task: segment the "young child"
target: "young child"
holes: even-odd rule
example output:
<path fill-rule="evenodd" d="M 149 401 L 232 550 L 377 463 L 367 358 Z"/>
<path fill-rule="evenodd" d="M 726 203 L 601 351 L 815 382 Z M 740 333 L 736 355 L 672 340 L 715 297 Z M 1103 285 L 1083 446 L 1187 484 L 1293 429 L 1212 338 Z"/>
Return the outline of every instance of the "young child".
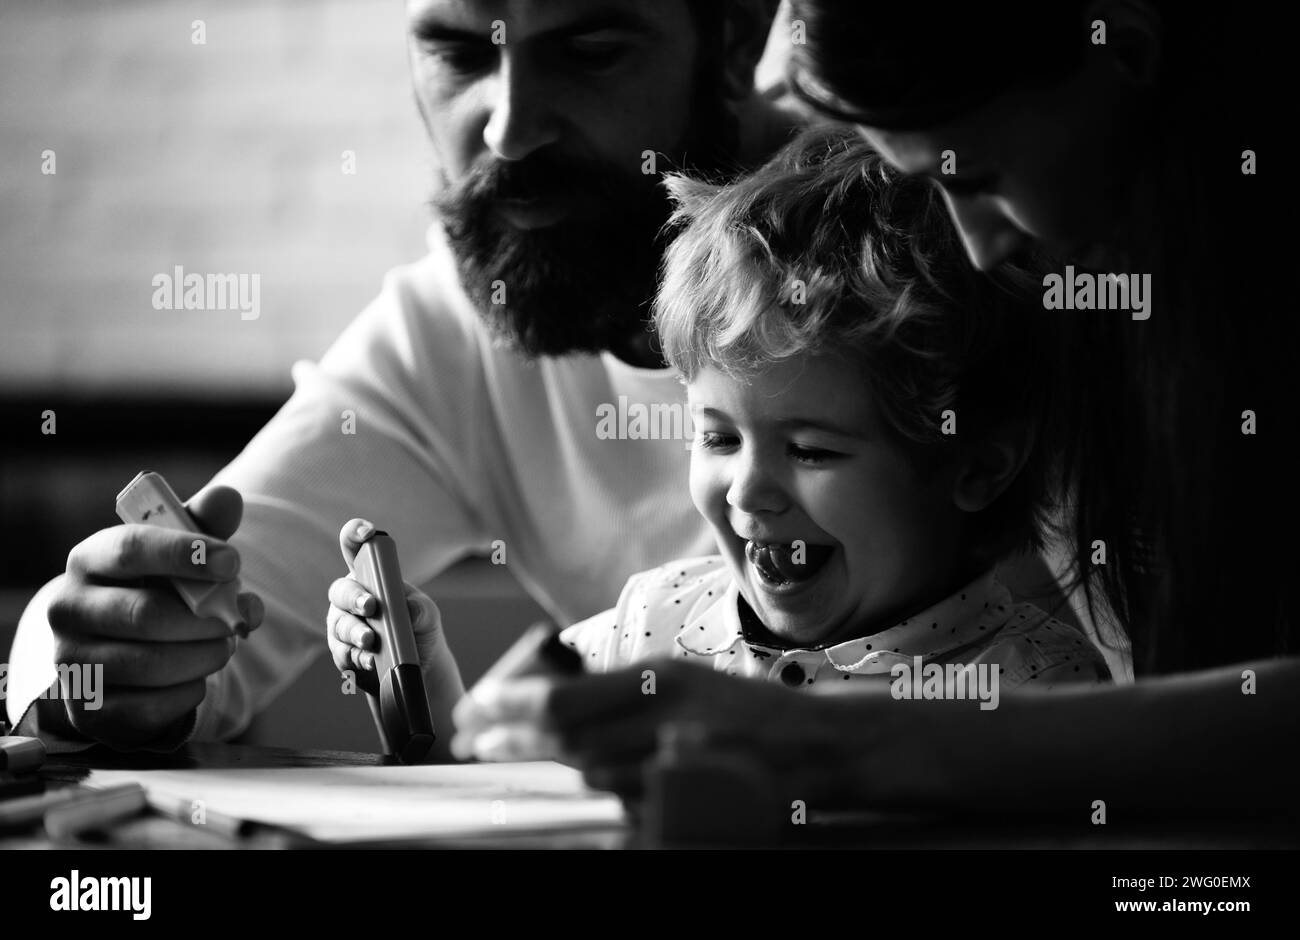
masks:
<path fill-rule="evenodd" d="M 1014 551 L 1038 548 L 1051 464 L 1045 421 L 1052 381 L 1051 324 L 1043 324 L 1039 280 L 1013 273 L 998 284 L 969 266 L 938 191 L 927 182 L 901 177 L 854 135 L 822 129 L 805 134 L 755 174 L 724 189 L 678 177 L 671 181 L 680 233 L 668 250 L 655 317 L 665 356 L 685 379 L 695 435 L 690 483 L 694 504 L 714 529 L 719 555 L 673 562 L 631 578 L 614 609 L 568 628 L 561 639 L 579 652 L 589 670 L 605 671 L 655 657 L 679 657 L 734 674 L 820 690 L 903 676 L 922 687 L 913 665 L 1000 666 L 1000 688 L 1109 679 L 1104 659 L 1081 632 L 1012 597 L 993 575 L 996 562 Z"/>
<path fill-rule="evenodd" d="M 655 317 L 665 356 L 684 378 L 694 431 L 690 483 L 694 504 L 714 529 L 719 555 L 675 561 L 631 577 L 614 608 L 568 628 L 560 638 L 579 653 L 588 671 L 606 671 L 653 658 L 674 657 L 732 674 L 823 692 L 851 691 L 862 683 L 887 683 L 903 697 L 981 697 L 981 707 L 996 707 L 999 690 L 1110 680 L 1104 658 L 1081 632 L 1012 597 L 993 574 L 1000 558 L 1040 547 L 1053 461 L 1050 427 L 1056 332 L 1042 314 L 1040 278 L 1013 267 L 994 277 L 971 268 L 936 186 L 895 172 L 854 134 L 826 129 L 806 132 L 756 173 L 725 188 L 680 177 L 671 179 L 679 233 L 667 251 Z M 457 755 L 512 759 L 543 756 L 512 745 L 496 752 L 473 741 L 481 723 L 472 695 L 456 705 Z M 370 669 L 371 654 L 335 638 L 365 634 L 347 622 L 330 633 L 337 666 Z M 433 603 L 408 586 L 418 630 L 439 620 Z M 461 688 L 452 664 L 431 685 L 431 697 Z M 424 659 L 452 663 L 443 638 L 428 643 Z M 348 612 L 331 607 L 331 626 Z"/>

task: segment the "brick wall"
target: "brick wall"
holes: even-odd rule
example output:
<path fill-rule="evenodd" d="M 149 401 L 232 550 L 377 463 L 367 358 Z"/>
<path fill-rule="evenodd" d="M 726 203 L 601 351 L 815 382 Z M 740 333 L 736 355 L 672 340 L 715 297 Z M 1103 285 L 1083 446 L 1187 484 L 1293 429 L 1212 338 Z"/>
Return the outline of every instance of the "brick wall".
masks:
<path fill-rule="evenodd" d="M 88 2 L 4 0 L 0 22 L 0 388 L 165 387 L 263 393 L 288 389 L 287 365 L 299 357 L 315 357 L 376 292 L 385 269 L 422 253 L 428 171 L 427 148 L 411 97 L 404 45 L 404 5 L 396 0 L 193 0 Z M 177 265 L 194 272 L 244 272 L 261 274 L 261 317 L 243 322 L 237 312 L 154 311 L 151 278 Z M 57 173 L 42 175 L 42 152 L 54 150 Z M 356 152 L 356 175 L 341 172 L 344 150 Z M 192 43 L 195 19 L 205 22 L 206 45 Z"/>
<path fill-rule="evenodd" d="M 249 394 L 287 391 L 290 362 L 316 356 L 377 291 L 384 270 L 422 253 L 429 174 L 428 149 L 411 97 L 405 54 L 404 4 L 396 0 L 4 0 L 0 13 L 0 389 L 177 389 Z M 237 313 L 153 310 L 151 278 L 178 265 L 198 273 L 245 272 L 261 275 L 261 316 L 245 322 Z M 780 62 L 771 55 L 761 71 L 763 85 L 780 76 Z M 341 172 L 344 150 L 356 153 L 356 175 Z M 42 174 L 42 153 L 55 153 L 55 174 Z M 193 44 L 195 19 L 204 21 L 205 45 Z"/>

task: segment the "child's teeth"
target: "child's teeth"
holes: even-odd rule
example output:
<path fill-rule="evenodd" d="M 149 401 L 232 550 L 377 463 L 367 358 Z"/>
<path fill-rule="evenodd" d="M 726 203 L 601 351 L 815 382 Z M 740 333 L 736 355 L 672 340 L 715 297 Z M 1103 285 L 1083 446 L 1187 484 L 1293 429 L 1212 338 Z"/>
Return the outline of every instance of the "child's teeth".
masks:
<path fill-rule="evenodd" d="M 791 581 L 798 581 L 807 579 L 814 573 L 806 563 L 806 559 L 802 553 L 796 562 L 795 553 L 789 546 L 782 545 L 772 547 L 772 559 L 776 569 L 784 580 Z"/>
<path fill-rule="evenodd" d="M 750 563 L 767 579 L 773 581 L 779 581 L 784 580 L 773 559 L 771 552 L 771 546 L 757 544 L 750 540 L 746 545 L 746 556 Z"/>
<path fill-rule="evenodd" d="M 797 550 L 793 544 L 777 543 L 758 544 L 750 540 L 746 545 L 746 557 L 764 576 L 773 581 L 796 582 L 808 580 L 815 575 L 829 556 L 829 550 L 824 546 L 811 546 L 801 543 Z"/>

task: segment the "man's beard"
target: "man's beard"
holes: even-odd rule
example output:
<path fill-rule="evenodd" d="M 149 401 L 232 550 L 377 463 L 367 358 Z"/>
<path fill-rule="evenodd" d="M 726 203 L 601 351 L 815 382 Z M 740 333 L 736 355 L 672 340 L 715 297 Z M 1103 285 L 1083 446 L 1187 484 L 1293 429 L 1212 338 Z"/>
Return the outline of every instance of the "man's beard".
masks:
<path fill-rule="evenodd" d="M 531 357 L 627 349 L 650 329 L 649 316 L 663 248 L 662 231 L 672 208 L 658 173 L 616 170 L 605 164 L 572 158 L 547 148 L 518 161 L 493 160 L 475 165 L 463 180 L 445 186 L 432 200 L 454 253 L 464 289 L 496 336 L 507 345 Z M 711 122 L 708 134 L 692 133 L 690 143 L 680 148 L 691 171 L 714 175 L 730 165 L 732 122 L 722 115 L 720 102 L 705 115 L 697 108 L 692 127 Z M 569 212 L 559 223 L 529 230 L 514 227 L 496 211 L 500 200 L 536 200 L 565 207 Z"/>

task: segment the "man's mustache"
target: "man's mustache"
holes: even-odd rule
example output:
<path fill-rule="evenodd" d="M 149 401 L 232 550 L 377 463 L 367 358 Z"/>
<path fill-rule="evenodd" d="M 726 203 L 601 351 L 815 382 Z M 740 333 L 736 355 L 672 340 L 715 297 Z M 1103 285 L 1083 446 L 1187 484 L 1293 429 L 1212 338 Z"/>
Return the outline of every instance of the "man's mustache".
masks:
<path fill-rule="evenodd" d="M 607 166 L 586 161 L 537 157 L 519 161 L 494 161 L 474 165 L 463 179 L 447 185 L 432 200 L 440 212 L 455 215 L 504 201 L 528 201 L 535 200 L 598 204 L 621 194 L 625 199 L 628 187 L 637 185 L 639 181 L 617 173 Z"/>

